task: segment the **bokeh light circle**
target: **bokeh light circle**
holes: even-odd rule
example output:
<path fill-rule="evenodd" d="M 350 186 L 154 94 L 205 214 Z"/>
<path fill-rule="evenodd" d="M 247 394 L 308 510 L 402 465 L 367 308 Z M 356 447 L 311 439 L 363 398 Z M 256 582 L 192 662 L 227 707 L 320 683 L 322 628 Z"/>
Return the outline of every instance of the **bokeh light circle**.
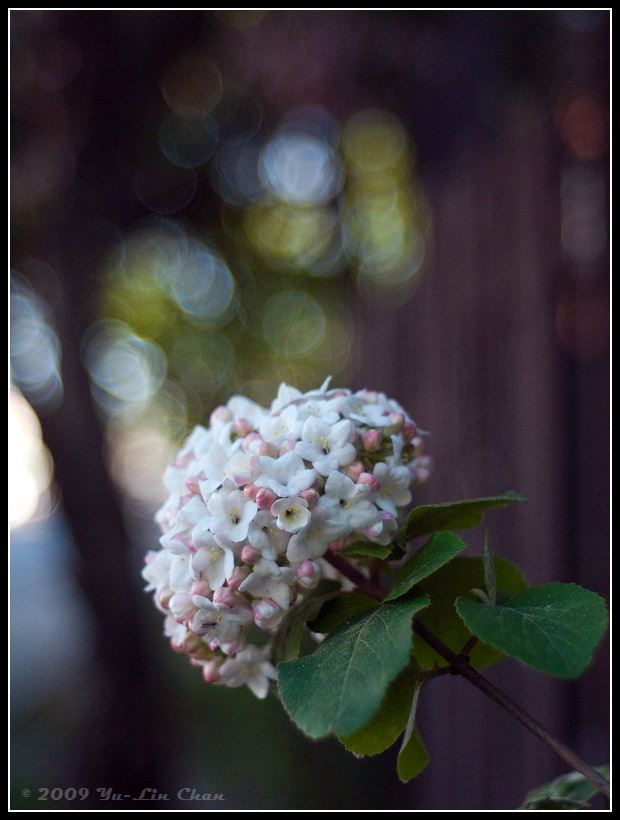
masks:
<path fill-rule="evenodd" d="M 275 351 L 288 358 L 296 358 L 310 354 L 321 342 L 325 333 L 326 323 L 324 312 L 317 301 L 302 291 L 284 290 L 273 296 L 267 303 L 264 318 L 264 328 L 265 336 Z"/>
<path fill-rule="evenodd" d="M 132 409 L 141 408 L 147 404 L 163 382 L 166 371 L 166 358 L 161 348 L 152 341 L 136 336 L 124 323 L 111 320 L 106 320 L 93 324 L 83 339 L 83 360 L 95 389 L 95 396 L 102 408 L 109 411 L 122 410 L 122 403 Z"/>
<path fill-rule="evenodd" d="M 229 320 L 234 312 L 236 304 L 235 283 L 229 268 L 221 257 L 202 243 L 195 241 L 190 241 L 185 255 L 175 271 L 174 277 L 170 283 L 172 296 L 187 316 L 198 321 L 220 323 Z"/>
<path fill-rule="evenodd" d="M 326 142 L 312 135 L 294 131 L 284 131 L 273 137 L 262 152 L 260 164 L 260 173 L 266 187 L 280 199 L 294 203 L 312 204 L 324 202 L 331 198 L 340 190 L 342 183 L 342 170 L 336 154 Z"/>
<path fill-rule="evenodd" d="M 395 115 L 380 109 L 366 109 L 351 116 L 343 128 L 343 144 L 345 152 L 354 169 L 366 172 L 377 172 L 392 169 L 400 163 L 403 154 L 407 147 L 408 139 L 405 127 Z"/>

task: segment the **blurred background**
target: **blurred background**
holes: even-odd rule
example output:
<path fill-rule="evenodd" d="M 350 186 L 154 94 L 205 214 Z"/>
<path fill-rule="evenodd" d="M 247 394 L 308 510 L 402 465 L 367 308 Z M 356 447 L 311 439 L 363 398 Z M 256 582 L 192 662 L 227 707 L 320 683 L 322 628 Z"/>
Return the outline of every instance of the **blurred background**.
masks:
<path fill-rule="evenodd" d="M 428 503 L 519 491 L 530 503 L 486 516 L 493 551 L 521 567 L 530 584 L 576 581 L 609 599 L 609 17 L 608 11 L 130 11 L 11 11 L 11 214 L 9 466 L 11 643 L 11 792 L 13 808 L 145 808 L 130 797 L 165 794 L 151 809 L 509 809 L 518 807 L 528 790 L 567 770 L 567 765 L 461 678 L 442 677 L 422 692 L 418 722 L 431 759 L 423 774 L 406 786 L 397 781 L 394 749 L 378 758 L 355 760 L 334 740 L 308 742 L 289 722 L 275 696 L 259 703 L 249 692 L 208 686 L 184 657 L 171 653 L 140 573 L 146 550 L 159 548 L 153 514 L 165 496 L 160 476 L 186 433 L 235 392 L 269 405 L 281 381 L 309 390 L 332 373 L 332 386 L 378 389 L 399 400 L 426 431 L 435 473 L 413 500 Z M 609 759 L 609 669 L 607 639 L 579 682 L 554 681 L 506 660 L 487 675 L 594 766 Z M 177 801 L 183 787 L 225 800 Z M 483 533 L 469 532 L 470 554 L 480 554 Z"/>

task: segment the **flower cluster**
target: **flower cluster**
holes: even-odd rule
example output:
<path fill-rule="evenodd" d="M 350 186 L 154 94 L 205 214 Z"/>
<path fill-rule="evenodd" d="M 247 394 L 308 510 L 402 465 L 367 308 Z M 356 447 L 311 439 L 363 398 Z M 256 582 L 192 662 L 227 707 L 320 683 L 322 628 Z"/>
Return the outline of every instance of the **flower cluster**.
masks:
<path fill-rule="evenodd" d="M 416 426 L 398 403 L 377 392 L 329 389 L 329 379 L 317 390 L 305 394 L 283 383 L 269 410 L 239 395 L 212 413 L 209 427 L 196 426 L 164 476 L 170 495 L 155 517 L 162 530 L 161 550 L 148 552 L 143 574 L 157 606 L 166 616 L 164 630 L 174 650 L 188 654 L 208 682 L 234 686 L 247 684 L 257 697 L 265 697 L 276 672 L 269 660 L 269 647 L 249 644 L 247 634 L 253 624 L 269 634 L 275 632 L 288 609 L 319 581 L 326 566 L 323 556 L 329 551 L 340 551 L 353 539 L 389 545 L 398 527 L 399 515 L 411 500 L 411 488 L 427 480 L 430 464 Z"/>

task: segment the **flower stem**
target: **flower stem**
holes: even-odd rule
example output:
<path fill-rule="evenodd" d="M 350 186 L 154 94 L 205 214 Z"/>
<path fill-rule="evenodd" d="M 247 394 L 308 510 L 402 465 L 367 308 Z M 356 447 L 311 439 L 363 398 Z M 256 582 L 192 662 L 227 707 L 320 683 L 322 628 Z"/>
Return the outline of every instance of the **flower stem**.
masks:
<path fill-rule="evenodd" d="M 468 654 L 475 642 L 474 637 L 470 638 L 458 655 L 451 650 L 422 624 L 414 620 L 413 628 L 416 633 L 450 664 L 449 668 L 452 674 L 459 674 L 479 689 L 503 708 L 530 731 L 545 743 L 574 769 L 579 772 L 607 797 L 610 798 L 610 784 L 594 768 L 580 759 L 575 753 L 507 695 L 469 665 Z M 360 572 L 341 556 L 333 553 L 322 556 L 343 575 L 356 584 L 358 590 L 381 600 L 384 596 L 384 591 Z"/>
<path fill-rule="evenodd" d="M 440 655 L 449 662 L 452 673 L 461 675 L 507 711 L 569 764 L 574 769 L 578 771 L 608 798 L 610 794 L 610 787 L 608 782 L 592 767 L 583 761 L 568 747 L 558 739 L 508 696 L 469 665 L 467 656 L 456 654 L 446 646 L 422 624 L 414 621 L 413 630 Z"/>
<path fill-rule="evenodd" d="M 365 576 L 344 558 L 336 553 L 328 552 L 322 557 L 343 575 L 356 584 L 357 590 L 379 600 L 383 599 L 385 592 L 380 585 Z"/>

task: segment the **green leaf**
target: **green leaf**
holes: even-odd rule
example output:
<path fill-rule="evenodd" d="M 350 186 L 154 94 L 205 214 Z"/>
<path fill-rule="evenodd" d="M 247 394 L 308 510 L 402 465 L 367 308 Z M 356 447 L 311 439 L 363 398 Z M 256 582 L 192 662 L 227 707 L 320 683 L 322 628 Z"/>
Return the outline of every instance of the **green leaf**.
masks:
<path fill-rule="evenodd" d="M 406 744 L 404 744 L 399 753 L 397 763 L 397 769 L 400 780 L 405 783 L 418 775 L 424 768 L 428 762 L 429 756 L 416 727 L 413 727 L 411 734 Z"/>
<path fill-rule="evenodd" d="M 458 536 L 450 532 L 438 532 L 433 534 L 429 540 L 403 564 L 397 573 L 385 597 L 385 601 L 396 599 L 407 592 L 410 588 L 433 573 L 468 546 Z"/>
<path fill-rule="evenodd" d="M 492 554 L 491 554 L 487 530 L 485 534 L 483 553 L 482 557 L 483 561 L 485 585 L 486 591 L 489 599 L 489 603 L 494 606 L 497 601 L 497 588 Z"/>
<path fill-rule="evenodd" d="M 537 801 L 532 801 L 520 807 L 527 810 L 581 810 L 589 808 L 589 804 L 587 802 L 571 800 L 567 798 L 544 798 Z"/>
<path fill-rule="evenodd" d="M 339 594 L 340 586 L 339 582 L 322 578 L 315 590 L 311 591 L 302 601 L 288 610 L 274 637 L 272 645 L 272 657 L 275 663 L 285 660 L 291 660 L 298 657 L 303 630 L 306 622 L 316 617 L 324 604 Z"/>
<path fill-rule="evenodd" d="M 573 584 L 553 583 L 525 590 L 515 595 L 499 606 L 491 607 L 461 597 L 456 600 L 456 611 L 474 635 L 524 663 L 550 675 L 562 678 L 576 678 L 584 671 L 591 661 L 593 651 L 605 633 L 608 619 L 605 603 L 596 593 Z"/>
<path fill-rule="evenodd" d="M 327 601 L 322 607 L 316 618 L 307 623 L 312 632 L 329 633 L 333 631 L 344 622 L 351 623 L 364 613 L 379 606 L 379 602 L 375 598 L 356 592 L 345 592 Z"/>
<path fill-rule="evenodd" d="M 556 778 L 550 782 L 536 788 L 529 792 L 520 808 L 525 809 L 570 808 L 581 808 L 588 807 L 587 801 L 598 793 L 597 787 L 577 771 L 571 771 Z M 595 768 L 605 779 L 609 780 L 609 765 L 604 765 Z M 557 805 L 563 802 L 573 803 L 577 805 Z"/>
<path fill-rule="evenodd" d="M 392 545 L 382 545 L 367 541 L 357 541 L 346 546 L 341 553 L 342 555 L 355 557 L 362 556 L 370 556 L 384 559 L 388 557 L 392 551 Z"/>
<path fill-rule="evenodd" d="M 523 501 L 527 500 L 515 492 L 511 491 L 500 496 L 420 506 L 413 509 L 408 515 L 402 525 L 398 540 L 401 545 L 418 536 L 442 530 L 459 530 L 474 527 L 482 521 L 482 514 L 485 509 L 505 506 L 514 501 Z"/>
<path fill-rule="evenodd" d="M 423 624 L 451 649 L 456 653 L 460 652 L 471 633 L 457 614 L 454 605 L 455 599 L 459 596 L 468 594 L 472 588 L 484 586 L 484 571 L 482 557 L 457 556 L 430 576 L 422 581 L 419 585 L 430 595 L 431 605 L 418 615 L 417 619 Z M 513 594 L 525 589 L 527 585 L 520 571 L 512 564 L 495 556 L 493 562 L 498 590 Z M 440 667 L 446 666 L 447 662 L 430 647 L 416 634 L 411 652 L 423 669 L 432 669 L 436 664 Z M 470 654 L 470 663 L 476 670 L 492 664 L 503 658 L 503 652 L 478 640 Z"/>
<path fill-rule="evenodd" d="M 417 730 L 415 723 L 419 696 L 424 680 L 419 678 L 415 686 L 408 721 L 397 762 L 397 771 L 402 782 L 407 782 L 421 772 L 428 762 L 428 755 Z"/>
<path fill-rule="evenodd" d="M 350 735 L 339 738 L 347 750 L 359 755 L 373 755 L 383 752 L 393 744 L 404 730 L 407 724 L 417 676 L 416 669 L 413 664 L 417 665 L 413 660 L 389 685 L 379 708 L 369 722 Z"/>
<path fill-rule="evenodd" d="M 341 736 L 350 735 L 369 721 L 379 707 L 388 685 L 408 662 L 412 638 L 411 624 L 413 615 L 428 605 L 429 599 L 421 590 L 415 589 L 409 595 L 381 605 L 350 625 L 344 624 L 329 635 L 313 654 L 296 660 L 280 663 L 277 668 L 281 698 L 290 716 L 303 732 L 313 738 L 324 737 L 332 731 Z"/>

